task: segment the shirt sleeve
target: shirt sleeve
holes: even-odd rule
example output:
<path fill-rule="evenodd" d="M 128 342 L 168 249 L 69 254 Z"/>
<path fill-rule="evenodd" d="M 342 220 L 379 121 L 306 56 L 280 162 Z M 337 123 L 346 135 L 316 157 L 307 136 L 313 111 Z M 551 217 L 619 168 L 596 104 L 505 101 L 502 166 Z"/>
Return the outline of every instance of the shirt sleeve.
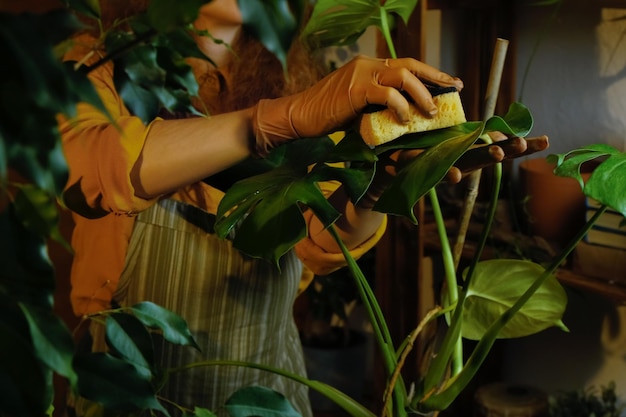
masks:
<path fill-rule="evenodd" d="M 77 114 L 74 118 L 61 120 L 59 125 L 65 156 L 70 168 L 69 177 L 63 197 L 65 204 L 80 215 L 89 218 L 99 218 L 109 213 L 133 215 L 153 204 L 155 200 L 148 200 L 137 197 L 131 179 L 131 173 L 140 155 L 151 125 L 147 125 L 139 118 L 131 115 L 116 91 L 113 82 L 113 70 L 111 64 L 106 64 L 90 72 L 89 77 L 107 110 L 108 114 L 85 103 L 80 103 L 77 107 Z M 84 48 L 77 47 L 65 58 L 70 61 L 76 61 L 89 52 Z"/>

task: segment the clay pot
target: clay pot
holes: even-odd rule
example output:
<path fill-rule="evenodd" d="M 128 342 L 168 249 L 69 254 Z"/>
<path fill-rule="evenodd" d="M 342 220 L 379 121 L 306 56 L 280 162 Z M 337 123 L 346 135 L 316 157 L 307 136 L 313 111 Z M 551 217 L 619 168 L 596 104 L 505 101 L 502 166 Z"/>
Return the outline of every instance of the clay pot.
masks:
<path fill-rule="evenodd" d="M 553 172 L 555 166 L 549 163 L 545 158 L 536 158 L 526 160 L 520 163 L 520 183 L 523 195 L 526 197 L 523 203 L 523 212 L 526 217 L 526 224 L 529 234 L 542 237 L 548 241 L 563 245 L 573 238 L 584 224 L 585 218 L 585 197 L 578 182 L 571 178 L 556 176 Z M 583 174 L 584 181 L 589 177 L 590 171 Z"/>

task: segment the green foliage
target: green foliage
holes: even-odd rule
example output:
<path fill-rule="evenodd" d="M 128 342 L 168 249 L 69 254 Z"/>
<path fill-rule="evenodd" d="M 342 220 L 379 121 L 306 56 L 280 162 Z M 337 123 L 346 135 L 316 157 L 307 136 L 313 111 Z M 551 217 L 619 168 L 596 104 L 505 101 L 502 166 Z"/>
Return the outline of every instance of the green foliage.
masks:
<path fill-rule="evenodd" d="M 462 337 L 473 340 L 480 340 L 495 321 L 514 305 L 523 294 L 544 272 L 544 268 L 537 264 L 528 261 L 511 259 L 496 259 L 480 262 L 477 267 L 475 275 L 468 289 L 462 319 L 464 324 L 462 330 Z M 565 292 L 558 282 L 555 276 L 551 275 L 523 306 L 520 310 L 498 334 L 498 338 L 513 338 L 526 336 L 537 333 L 549 327 L 556 326 L 564 328 L 561 318 L 564 314 L 567 302 L 567 297 Z"/>
<path fill-rule="evenodd" d="M 256 386 L 252 386 L 243 388 L 231 396 L 224 406 L 232 417 L 245 417 L 249 416 L 270 417 L 300 417 L 300 415 L 283 395 L 277 392 L 264 387 Z"/>
<path fill-rule="evenodd" d="M 202 56 L 193 41 L 191 25 L 203 0 L 176 1 L 154 0 L 146 13 L 128 20 L 131 31 L 123 32 L 116 27 L 103 35 L 108 56 L 89 67 L 76 68 L 61 62 L 60 55 L 80 23 L 65 11 L 19 15 L 0 14 L 0 49 L 11 64 L 0 67 L 0 190 L 4 193 L 0 213 L 0 326 L 0 413 L 16 416 L 44 415 L 51 407 L 53 373 L 66 377 L 75 393 L 102 404 L 107 411 L 130 415 L 146 410 L 167 414 L 157 394 L 171 371 L 156 365 L 152 339 L 156 333 L 172 343 L 198 348 L 183 318 L 147 301 L 126 309 L 105 312 L 91 319 L 104 321 L 108 352 L 75 353 L 70 332 L 53 312 L 54 271 L 47 254 L 46 241 L 50 237 L 61 241 L 54 202 L 68 177 L 57 127 L 57 115 L 73 116 L 77 102 L 87 102 L 107 113 L 87 77 L 88 72 L 113 60 L 116 85 L 129 108 L 146 122 L 161 110 L 193 112 L 190 99 L 197 94 L 197 85 L 184 58 Z M 236 229 L 234 245 L 245 253 L 279 264 L 280 257 L 307 233 L 301 211 L 310 209 L 338 239 L 333 226 L 339 214 L 321 194 L 317 182 L 333 180 L 341 181 L 353 202 L 358 202 L 372 180 L 380 158 L 398 149 L 426 149 L 418 158 L 403 169 L 375 207 L 378 211 L 405 216 L 415 222 L 412 211 L 417 200 L 432 190 L 459 157 L 483 134 L 495 129 L 511 135 L 525 136 L 533 126 L 529 110 L 515 102 L 505 116 L 429 133 L 411 135 L 372 150 L 352 131 L 337 146 L 328 138 L 303 139 L 275 149 L 266 161 L 249 161 L 233 169 L 241 180 L 231 187 L 219 207 L 216 231 L 223 238 Z M 467 272 L 459 300 L 450 300 L 449 311 L 453 311 L 450 329 L 433 366 L 415 395 L 410 399 L 401 380 L 393 388 L 395 403 L 388 407 L 399 416 L 415 410 L 427 411 L 444 409 L 472 379 L 497 337 L 518 337 L 560 322 L 565 299 L 551 274 L 563 258 L 558 258 L 550 269 L 524 263 L 481 263 Z M 397 16 L 406 22 L 417 1 L 334 0 L 319 0 L 304 36 L 319 45 L 352 43 L 370 24 L 379 27 L 386 37 Z M 603 160 L 583 189 L 586 194 L 626 215 L 624 154 L 610 147 L 594 145 L 556 157 L 558 174 L 580 178 L 580 164 L 593 159 Z M 240 5 L 245 24 L 285 65 L 286 51 L 302 16 L 304 1 L 242 1 Z M 362 272 L 343 244 L 338 240 L 368 312 L 389 376 L 401 365 L 376 300 Z M 234 415 L 247 414 L 253 406 L 255 415 L 294 414 L 293 410 L 278 393 L 256 387 L 236 393 L 227 406 Z M 371 412 L 331 386 L 256 364 L 229 364 L 257 368 L 292 378 L 332 398 L 353 416 L 372 416 Z M 479 339 L 478 346 L 458 374 L 445 378 L 459 335 Z M 100 12 L 97 0 L 66 0 L 73 9 L 98 21 Z M 29 183 L 8 184 L 8 169 L 15 171 Z M 208 409 L 181 410 L 185 416 L 213 416 Z M 517 318 L 528 318 L 534 325 L 521 325 Z M 333 162 L 349 162 L 349 167 L 336 167 Z M 494 275 L 500 279 L 500 285 L 493 285 Z"/>
<path fill-rule="evenodd" d="M 556 175 L 574 178 L 579 182 L 585 195 L 601 203 L 626 216 L 626 154 L 606 144 L 592 144 L 562 154 L 550 155 L 549 160 L 557 165 L 555 171 Z M 583 182 L 581 175 L 581 165 L 596 161 L 602 162 L 594 170 L 587 182 Z"/>
<path fill-rule="evenodd" d="M 312 16 L 302 35 L 316 46 L 323 47 L 335 45 L 347 45 L 355 43 L 368 27 L 373 26 L 381 28 L 389 22 L 394 22 L 393 16 L 398 15 L 406 24 L 418 0 L 390 0 L 383 2 L 376 0 L 363 0 L 359 1 L 347 0 L 318 0 Z"/>

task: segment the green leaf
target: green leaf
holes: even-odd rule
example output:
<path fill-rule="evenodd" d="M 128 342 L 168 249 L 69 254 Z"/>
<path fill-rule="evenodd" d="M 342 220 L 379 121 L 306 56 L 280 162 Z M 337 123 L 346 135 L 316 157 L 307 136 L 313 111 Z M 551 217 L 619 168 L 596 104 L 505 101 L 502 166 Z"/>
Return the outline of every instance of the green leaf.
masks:
<path fill-rule="evenodd" d="M 87 80 L 84 73 L 74 72 L 70 65 L 62 63 L 54 53 L 55 45 L 63 41 L 81 26 L 78 20 L 65 10 L 55 10 L 49 13 L 20 15 L 0 13 L 0 47 L 13 65 L 0 65 L 0 135 L 5 143 L 5 154 L 9 165 L 23 176 L 53 194 L 60 194 L 67 180 L 67 170 L 58 132 L 57 114 L 73 115 L 77 101 L 87 102 L 100 109 L 105 109 L 91 84 Z"/>
<path fill-rule="evenodd" d="M 159 32 L 166 33 L 188 25 L 194 22 L 198 18 L 199 9 L 208 1 L 204 0 L 178 0 L 174 2 L 169 0 L 152 0 L 148 6 L 147 15 L 150 25 Z"/>
<path fill-rule="evenodd" d="M 303 0 L 290 1 L 286 0 L 239 0 L 238 3 L 242 16 L 244 28 L 248 31 L 279 59 L 285 70 L 287 63 L 287 53 L 299 27 L 302 16 L 300 12 L 303 8 Z M 297 12 L 292 14 L 291 3 L 296 4 L 294 9 Z"/>
<path fill-rule="evenodd" d="M 64 0 L 65 5 L 79 13 L 96 19 L 100 17 L 101 13 L 99 1 L 97 0 Z"/>
<path fill-rule="evenodd" d="M 483 124 L 479 122 L 470 122 L 458 126 L 447 132 L 453 132 L 457 135 L 434 145 L 420 154 L 398 173 L 393 183 L 382 195 L 374 206 L 374 210 L 386 213 L 405 216 L 414 223 L 418 223 L 412 209 L 420 198 L 443 179 L 450 168 L 463 153 L 473 144 L 483 131 Z"/>
<path fill-rule="evenodd" d="M 494 116 L 487 120 L 485 128 L 485 132 L 498 131 L 511 136 L 524 137 L 529 134 L 534 124 L 532 116 L 527 107 L 521 103 L 517 102 L 513 102 L 509 107 L 508 111 L 504 117 Z"/>
<path fill-rule="evenodd" d="M 193 412 L 189 412 L 187 411 L 183 412 L 183 417 L 216 417 L 216 414 L 207 409 L 196 407 L 195 407 Z"/>
<path fill-rule="evenodd" d="M 508 310 L 545 270 L 542 266 L 528 261 L 509 259 L 496 259 L 478 263 L 475 274 L 469 286 L 463 313 L 462 335 L 468 339 L 477 340 L 481 339 L 489 327 L 504 313 Z M 561 320 L 567 304 L 567 297 L 564 290 L 555 277 L 550 275 L 528 301 L 511 319 L 498 335 L 499 338 L 508 338 L 521 337 L 533 334 L 552 326 L 565 327 Z"/>
<path fill-rule="evenodd" d="M 144 374 L 148 378 L 152 375 L 151 368 L 154 363 L 154 355 L 152 339 L 148 331 L 141 321 L 136 317 L 132 315 L 123 313 L 114 313 L 107 316 L 105 323 L 105 331 L 107 344 L 111 349 L 111 353 L 120 358 L 135 365 L 139 373 Z"/>
<path fill-rule="evenodd" d="M 585 195 L 617 211 L 626 216 L 626 154 L 609 145 L 603 144 L 594 144 L 572 150 L 563 154 L 553 154 L 548 157 L 548 161 L 555 164 L 555 174 L 560 176 L 573 178 L 577 180 L 583 189 Z M 580 173 L 583 164 L 597 160 L 602 161 L 595 168 L 585 185 Z"/>
<path fill-rule="evenodd" d="M 163 337 L 171 343 L 182 345 L 191 346 L 200 350 L 193 337 L 184 319 L 178 315 L 166 309 L 151 302 L 142 302 L 132 306 L 130 309 L 145 326 L 152 328 L 159 328 L 163 333 Z"/>
<path fill-rule="evenodd" d="M 15 213 L 14 206 L 10 205 L 7 209 L 0 211 L 0 256 L 0 293 L 7 293 L 23 302 L 47 308 L 52 307 L 55 284 L 55 276 L 53 267 L 48 255 L 46 241 L 43 237 L 25 229 Z"/>
<path fill-rule="evenodd" d="M 44 309 L 28 305 L 24 303 L 18 303 L 28 323 L 35 354 L 40 361 L 48 366 L 54 371 L 68 379 L 71 387 L 76 387 L 77 378 L 72 366 L 72 362 L 74 351 L 74 342 L 71 334 L 62 320 L 50 309 Z"/>
<path fill-rule="evenodd" d="M 14 204 L 16 213 L 24 227 L 41 236 L 53 239 L 59 243 L 70 252 L 72 251 L 71 247 L 62 234 L 59 227 L 59 219 L 58 208 L 55 198 L 44 190 L 32 184 L 16 184 L 18 191 L 15 196 Z"/>
<path fill-rule="evenodd" d="M 0 292 L 0 349 L 0 400 L 0 414 L 20 416 L 38 416 L 44 413 L 52 401 L 51 374 L 45 371 L 43 366 L 34 353 L 29 338 L 27 325 L 24 321 L 24 317 L 15 302 Z"/>
<path fill-rule="evenodd" d="M 326 47 L 336 45 L 346 45 L 353 44 L 365 31 L 370 26 L 382 27 L 381 13 L 386 13 L 388 21 L 393 22 L 392 15 L 398 15 L 406 24 L 418 0 L 388 0 L 384 2 L 377 0 L 363 0 L 359 1 L 347 0 L 317 0 L 312 16 L 304 30 L 303 35 L 309 43 L 321 47 Z"/>
<path fill-rule="evenodd" d="M 226 402 L 225 406 L 227 410 L 232 417 L 248 417 L 252 416 L 259 417 L 302 417 L 293 407 L 285 397 L 285 396 L 275 391 L 265 387 L 257 386 L 249 386 L 241 389 L 235 392 Z"/>
<path fill-rule="evenodd" d="M 301 205 L 307 205 L 326 227 L 334 223 L 340 214 L 331 206 L 316 183 L 321 180 L 344 179 L 356 198 L 362 193 L 372 175 L 367 169 L 352 168 L 335 169 L 319 164 L 309 172 L 309 166 L 325 159 L 332 151 L 334 144 L 329 138 L 310 138 L 291 142 L 278 148 L 278 155 L 269 154 L 275 169 L 238 182 L 230 188 L 219 204 L 215 229 L 219 236 L 224 238 L 238 225 L 233 244 L 249 256 L 264 258 L 277 264 L 280 257 L 306 235 L 306 225 L 301 214 Z"/>
<path fill-rule="evenodd" d="M 74 364 L 78 377 L 79 394 L 88 399 L 102 403 L 105 407 L 113 410 L 128 411 L 142 409 L 159 410 L 169 417 L 169 414 L 158 401 L 150 380 L 144 374 L 140 373 L 134 365 L 105 353 L 96 352 L 94 353 L 79 353 L 75 355 Z"/>

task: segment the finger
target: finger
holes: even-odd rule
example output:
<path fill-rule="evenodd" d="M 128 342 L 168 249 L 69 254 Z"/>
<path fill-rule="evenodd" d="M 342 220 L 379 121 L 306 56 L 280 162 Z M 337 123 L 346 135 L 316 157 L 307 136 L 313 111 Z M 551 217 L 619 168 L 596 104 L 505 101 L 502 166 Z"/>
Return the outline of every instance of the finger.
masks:
<path fill-rule="evenodd" d="M 545 150 L 549 147 L 549 139 L 547 135 L 543 135 L 538 137 L 528 138 L 525 139 L 527 143 L 527 148 L 525 152 L 519 156 L 524 156 L 528 155 Z"/>
<path fill-rule="evenodd" d="M 463 89 L 463 82 L 458 78 L 441 71 L 438 69 L 415 59 L 411 58 L 400 58 L 393 60 L 388 60 L 387 65 L 391 68 L 403 67 L 407 69 L 417 77 L 425 81 L 441 86 L 455 86 L 459 91 Z"/>
<path fill-rule="evenodd" d="M 506 158 L 511 159 L 520 156 L 526 152 L 528 148 L 527 141 L 523 138 L 517 137 L 504 140 L 497 143 L 497 146 L 501 147 L 504 152 Z"/>
<path fill-rule="evenodd" d="M 424 84 L 411 72 L 405 68 L 399 68 L 386 71 L 379 75 L 379 85 L 391 86 L 401 91 L 405 91 L 411 98 L 419 110 L 427 117 L 431 117 L 438 111 L 435 105 L 431 94 Z M 387 106 L 393 109 L 393 106 L 400 103 L 389 102 Z"/>
<path fill-rule="evenodd" d="M 456 167 L 452 166 L 454 167 L 451 167 L 449 171 L 448 171 L 444 180 L 445 181 L 451 184 L 457 184 L 462 180 L 463 176 L 461 170 Z"/>
<path fill-rule="evenodd" d="M 503 133 L 499 131 L 492 131 L 494 132 L 489 132 L 487 133 L 491 140 L 495 142 L 503 141 L 504 140 L 508 139 L 508 137 Z"/>
<path fill-rule="evenodd" d="M 454 164 L 463 174 L 465 174 L 475 170 L 484 168 L 486 167 L 502 161 L 505 157 L 505 151 L 498 145 L 489 145 L 471 149 L 464 153 L 462 157 Z"/>

